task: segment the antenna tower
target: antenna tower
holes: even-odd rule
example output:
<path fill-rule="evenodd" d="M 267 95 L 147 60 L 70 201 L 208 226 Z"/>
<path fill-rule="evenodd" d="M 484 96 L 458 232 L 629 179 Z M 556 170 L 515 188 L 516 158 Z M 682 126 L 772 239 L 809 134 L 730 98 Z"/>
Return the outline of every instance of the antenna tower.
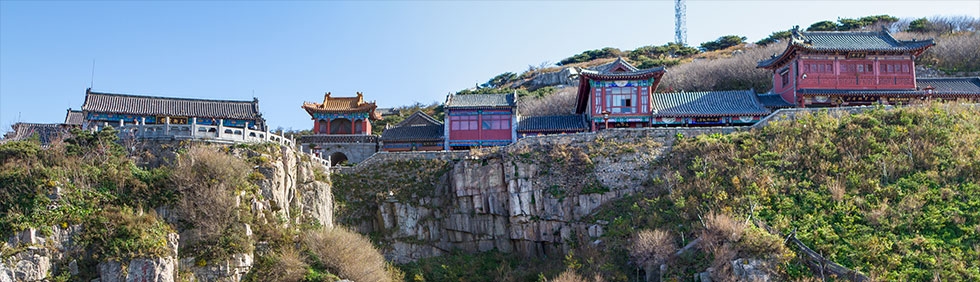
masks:
<path fill-rule="evenodd" d="M 687 33 L 686 24 L 686 0 L 675 0 L 675 42 L 681 45 L 686 45 L 686 37 Z"/>

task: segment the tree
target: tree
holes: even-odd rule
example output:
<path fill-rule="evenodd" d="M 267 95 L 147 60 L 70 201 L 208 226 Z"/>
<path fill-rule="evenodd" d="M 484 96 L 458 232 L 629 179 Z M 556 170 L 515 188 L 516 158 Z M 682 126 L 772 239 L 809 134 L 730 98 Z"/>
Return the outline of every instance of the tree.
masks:
<path fill-rule="evenodd" d="M 702 43 L 700 46 L 701 49 L 705 51 L 711 51 L 724 49 L 742 44 L 747 38 L 743 36 L 731 35 L 727 35 L 721 37 L 714 41 Z"/>
<path fill-rule="evenodd" d="M 835 22 L 831 21 L 821 21 L 816 23 L 815 23 L 810 26 L 805 30 L 807 31 L 837 31 L 839 26 Z"/>
<path fill-rule="evenodd" d="M 480 85 L 481 88 L 497 88 L 502 86 L 507 83 L 516 79 L 518 75 L 512 72 L 505 72 L 494 77 L 485 83 Z"/>
<path fill-rule="evenodd" d="M 927 32 L 930 24 L 927 18 L 921 18 L 917 19 L 910 22 L 907 31 L 912 32 Z"/>
<path fill-rule="evenodd" d="M 784 31 L 780 31 L 774 32 L 768 37 L 757 42 L 755 43 L 758 45 L 766 45 L 779 42 L 783 39 L 790 38 L 791 34 L 790 30 L 786 30 Z"/>

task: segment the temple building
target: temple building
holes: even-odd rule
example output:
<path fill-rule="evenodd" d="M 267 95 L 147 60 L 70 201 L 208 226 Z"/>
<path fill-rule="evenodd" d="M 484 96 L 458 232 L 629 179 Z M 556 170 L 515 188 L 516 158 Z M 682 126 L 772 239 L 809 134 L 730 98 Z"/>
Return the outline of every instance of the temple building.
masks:
<path fill-rule="evenodd" d="M 212 100 L 146 96 L 95 92 L 87 89 L 84 103 L 81 109 L 81 114 L 84 118 L 82 124 L 83 128 L 96 128 L 106 126 L 121 126 L 139 124 L 166 124 L 179 125 L 186 124 L 209 125 L 218 125 L 230 127 L 247 128 L 261 131 L 266 129 L 266 123 L 258 109 L 258 98 L 251 101 Z M 70 112 L 66 120 L 75 120 Z"/>
<path fill-rule="evenodd" d="M 510 144 L 517 141 L 516 126 L 517 107 L 516 94 L 510 93 L 506 94 L 477 94 L 449 95 L 445 103 L 445 150 L 455 150 L 468 149 L 472 147 L 499 146 Z"/>
<path fill-rule="evenodd" d="M 663 67 L 640 70 L 630 64 L 620 57 L 616 61 L 590 69 L 579 71 L 579 87 L 575 114 L 585 114 L 588 118 L 590 130 L 595 131 L 604 127 L 617 128 L 633 128 L 651 126 L 652 112 L 651 96 L 657 87 L 666 71 Z"/>
<path fill-rule="evenodd" d="M 725 126 L 752 125 L 771 112 L 760 102 L 753 90 L 733 90 L 731 91 L 681 92 L 663 93 L 654 93 L 652 97 L 653 119 L 651 123 L 655 126 Z"/>
<path fill-rule="evenodd" d="M 363 93 L 359 92 L 353 97 L 333 97 L 329 92 L 324 94 L 322 103 L 304 102 L 302 108 L 310 115 L 313 122 L 313 135 L 302 136 L 297 140 L 304 151 L 309 152 L 330 160 L 332 165 L 347 163 L 358 163 L 378 151 L 378 136 L 372 134 L 372 126 L 371 121 L 381 119 L 381 115 L 376 111 L 377 107 L 376 102 L 365 102 Z"/>
<path fill-rule="evenodd" d="M 382 150 L 387 151 L 439 151 L 444 149 L 444 124 L 421 111 L 419 111 L 406 118 L 406 119 L 392 127 L 384 130 L 381 136 Z"/>
<path fill-rule="evenodd" d="M 590 127 L 584 115 L 554 115 L 552 116 L 522 116 L 518 117 L 517 135 L 521 138 L 533 136 L 559 134 L 576 133 L 589 131 Z"/>
<path fill-rule="evenodd" d="M 773 88 L 771 92 L 779 95 L 786 101 L 799 107 L 865 105 L 879 103 L 906 103 L 913 99 L 921 98 L 928 93 L 916 82 L 914 60 L 929 48 L 935 44 L 932 39 L 920 40 L 898 40 L 885 30 L 877 31 L 838 31 L 802 32 L 798 26 L 792 29 L 788 44 L 783 53 L 759 62 L 758 67 L 773 71 Z"/>
<path fill-rule="evenodd" d="M 49 124 L 39 123 L 27 123 L 19 122 L 12 125 L 12 130 L 4 135 L 2 142 L 24 140 L 28 140 L 36 136 L 42 145 L 48 145 L 56 140 L 67 137 L 73 128 L 80 128 L 84 120 L 80 111 L 68 109 L 66 115 L 64 123 L 53 123 Z"/>
<path fill-rule="evenodd" d="M 331 93 L 324 94 L 323 103 L 305 102 L 302 108 L 308 112 L 314 122 L 313 129 L 314 134 L 328 134 L 332 135 L 341 134 L 371 134 L 372 130 L 370 120 L 381 120 L 381 115 L 375 111 L 377 107 L 376 103 L 372 102 L 365 102 L 362 92 L 357 92 L 357 96 L 353 97 L 331 97 Z"/>

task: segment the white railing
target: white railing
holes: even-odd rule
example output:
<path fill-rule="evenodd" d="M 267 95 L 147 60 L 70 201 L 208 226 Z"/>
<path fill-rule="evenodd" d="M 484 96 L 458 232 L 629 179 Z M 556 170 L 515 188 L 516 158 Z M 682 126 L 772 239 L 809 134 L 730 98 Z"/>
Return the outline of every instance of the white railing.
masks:
<path fill-rule="evenodd" d="M 312 161 L 321 164 L 330 172 L 331 166 L 329 159 L 324 159 L 312 153 L 304 152 L 296 147 L 296 141 L 292 138 L 288 138 L 268 131 L 256 130 L 245 127 L 236 127 L 216 125 L 182 124 L 142 124 L 138 123 L 130 124 L 123 123 L 116 126 L 120 139 L 161 140 L 193 140 L 233 144 L 240 143 L 254 143 L 273 142 L 283 146 L 288 146 L 310 157 Z M 98 130 L 110 125 L 106 123 L 102 127 L 94 126 L 91 130 Z"/>

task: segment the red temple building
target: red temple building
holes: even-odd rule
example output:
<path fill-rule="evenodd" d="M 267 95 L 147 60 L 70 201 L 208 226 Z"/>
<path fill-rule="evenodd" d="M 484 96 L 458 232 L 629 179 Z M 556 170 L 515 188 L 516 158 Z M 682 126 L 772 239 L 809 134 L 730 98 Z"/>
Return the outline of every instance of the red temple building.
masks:
<path fill-rule="evenodd" d="M 785 51 L 759 63 L 758 67 L 773 71 L 773 88 L 771 92 L 779 95 L 785 100 L 799 107 L 816 106 L 832 106 L 865 105 L 877 103 L 906 103 L 915 98 L 920 98 L 928 93 L 916 82 L 914 60 L 929 48 L 935 45 L 932 39 L 922 40 L 896 40 L 888 31 L 808 32 L 800 31 L 798 26 L 791 30 L 791 37 Z"/>
<path fill-rule="evenodd" d="M 613 62 L 590 69 L 582 70 L 579 75 L 580 82 L 575 114 L 587 114 L 589 127 L 592 132 L 604 127 L 616 128 L 633 128 L 650 126 L 652 117 L 652 100 L 651 96 L 657 87 L 666 71 L 663 67 L 640 70 L 630 64 L 621 58 Z"/>
<path fill-rule="evenodd" d="M 314 122 L 313 130 L 314 134 L 371 134 L 371 125 L 370 120 L 377 120 L 381 119 L 380 115 L 375 111 L 377 107 L 374 102 L 369 103 L 364 101 L 363 94 L 357 91 L 357 97 L 331 97 L 331 93 L 327 92 L 325 95 L 322 103 L 305 102 L 302 108 L 306 110 L 311 116 Z"/>
<path fill-rule="evenodd" d="M 445 119 L 446 135 L 444 149 L 448 150 L 467 149 L 472 147 L 501 146 L 516 142 L 517 137 L 516 130 L 516 94 L 511 93 L 507 94 L 478 94 L 448 95 L 445 105 L 446 113 Z"/>
<path fill-rule="evenodd" d="M 378 137 L 372 134 L 371 120 L 381 120 L 381 115 L 376 111 L 377 107 L 376 103 L 365 101 L 362 93 L 358 92 L 356 97 L 332 97 L 329 92 L 324 95 L 322 103 L 304 102 L 302 108 L 310 115 L 313 122 L 313 135 L 301 136 L 298 140 L 303 150 L 329 159 L 332 165 L 346 163 L 358 163 L 378 151 Z"/>

